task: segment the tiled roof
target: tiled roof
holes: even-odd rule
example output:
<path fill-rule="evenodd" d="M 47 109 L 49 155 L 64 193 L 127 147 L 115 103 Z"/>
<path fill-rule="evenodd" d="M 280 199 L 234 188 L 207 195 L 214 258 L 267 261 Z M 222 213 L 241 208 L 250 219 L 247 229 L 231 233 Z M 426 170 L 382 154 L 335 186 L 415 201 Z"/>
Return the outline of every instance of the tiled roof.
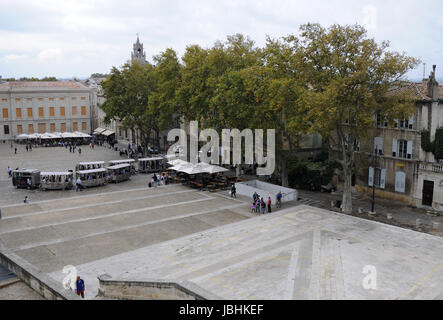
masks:
<path fill-rule="evenodd" d="M 388 94 L 390 93 L 392 94 L 396 93 L 401 92 L 411 91 L 413 95 L 417 100 L 424 101 L 431 101 L 432 99 L 428 95 L 427 87 L 428 79 L 426 79 L 421 82 L 410 83 L 408 86 L 403 87 L 400 89 L 395 89 L 391 90 Z M 443 84 L 439 84 L 439 99 L 443 100 Z"/>
<path fill-rule="evenodd" d="M 431 99 L 427 94 L 427 84 L 429 80 L 427 78 L 426 80 L 422 80 L 424 81 L 419 83 L 414 83 L 421 95 L 423 95 L 426 99 L 424 100 L 431 100 Z M 439 99 L 443 100 L 443 83 L 440 83 L 439 86 Z"/>
<path fill-rule="evenodd" d="M 79 82 L 73 81 L 13 81 L 11 82 L 5 82 L 0 84 L 0 90 L 29 89 L 86 89 L 88 88 Z"/>

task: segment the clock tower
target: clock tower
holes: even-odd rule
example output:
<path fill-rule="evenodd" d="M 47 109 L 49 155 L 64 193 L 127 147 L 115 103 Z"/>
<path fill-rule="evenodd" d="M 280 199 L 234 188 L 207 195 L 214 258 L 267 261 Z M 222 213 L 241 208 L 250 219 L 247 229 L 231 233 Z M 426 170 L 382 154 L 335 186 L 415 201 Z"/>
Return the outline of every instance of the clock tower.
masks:
<path fill-rule="evenodd" d="M 137 39 L 136 43 L 133 44 L 133 51 L 131 54 L 131 61 L 135 61 L 142 65 L 146 64 L 147 63 L 146 58 L 146 54 L 143 49 L 143 45 L 139 40 L 138 33 L 137 35 Z"/>

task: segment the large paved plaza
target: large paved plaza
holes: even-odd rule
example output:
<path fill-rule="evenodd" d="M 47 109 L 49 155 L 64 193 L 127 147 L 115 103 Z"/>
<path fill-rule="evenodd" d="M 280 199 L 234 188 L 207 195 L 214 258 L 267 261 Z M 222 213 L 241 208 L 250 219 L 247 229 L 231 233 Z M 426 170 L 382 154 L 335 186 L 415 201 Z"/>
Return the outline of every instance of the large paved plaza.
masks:
<path fill-rule="evenodd" d="M 63 266 L 74 265 L 87 284 L 86 298 L 94 299 L 98 290 L 98 276 L 106 273 L 114 279 L 139 280 L 155 279 L 176 280 L 187 280 L 224 299 L 443 299 L 443 238 L 420 233 L 303 205 L 284 208 L 271 214 L 258 216 L 250 213 L 250 204 L 242 199 L 230 199 L 226 191 L 218 193 L 202 192 L 179 185 L 171 185 L 148 189 L 146 175 L 135 175 L 127 182 L 79 192 L 71 191 L 45 192 L 13 189 L 4 173 L 1 202 L 3 217 L 0 221 L 0 240 L 2 244 L 62 285 Z M 117 152 L 102 148 L 94 150 L 85 147 L 81 157 L 59 148 L 47 148 L 35 149 L 32 155 L 25 154 L 20 166 L 32 166 L 46 170 L 51 168 L 62 169 L 72 167 L 80 160 L 104 160 L 119 159 Z M 365 265 L 375 267 L 377 279 L 375 289 L 368 290 L 363 287 Z M 26 297 L 26 288 L 20 284 L 9 288 L 10 292 L 0 289 L 0 297 Z M 14 155 L 2 153 L 0 161 L 3 167 Z M 24 194 L 31 194 L 31 204 L 22 204 Z M 36 297 L 28 293 L 29 298 Z"/>

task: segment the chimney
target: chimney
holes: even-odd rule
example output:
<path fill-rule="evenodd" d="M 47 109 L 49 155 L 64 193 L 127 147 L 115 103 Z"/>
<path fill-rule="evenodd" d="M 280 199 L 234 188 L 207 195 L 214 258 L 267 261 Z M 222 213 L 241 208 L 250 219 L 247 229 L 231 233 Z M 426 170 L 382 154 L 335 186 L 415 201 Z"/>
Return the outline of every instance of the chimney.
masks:
<path fill-rule="evenodd" d="M 438 101 L 439 91 L 439 85 L 436 79 L 435 73 L 436 71 L 436 65 L 433 65 L 433 71 L 431 72 L 427 86 L 428 96 L 434 101 Z"/>

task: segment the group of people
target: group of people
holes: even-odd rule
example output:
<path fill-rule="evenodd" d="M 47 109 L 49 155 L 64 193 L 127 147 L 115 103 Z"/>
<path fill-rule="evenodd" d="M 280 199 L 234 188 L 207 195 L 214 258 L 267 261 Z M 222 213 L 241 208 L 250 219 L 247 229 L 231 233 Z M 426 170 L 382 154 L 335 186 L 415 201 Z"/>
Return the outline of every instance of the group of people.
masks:
<path fill-rule="evenodd" d="M 253 201 L 251 207 L 251 213 L 260 213 L 265 214 L 265 212 L 269 213 L 273 212 L 271 207 L 272 201 L 270 197 L 269 196 L 267 201 L 265 201 L 263 197 L 256 193 L 258 192 L 254 192 L 253 197 Z"/>
<path fill-rule="evenodd" d="M 75 153 L 75 151 L 77 147 L 77 145 L 75 144 L 69 144 L 69 152 Z M 78 147 L 78 153 L 81 154 L 81 149 L 82 148 Z M 65 146 L 66 150 L 68 147 L 67 143 Z"/>
<path fill-rule="evenodd" d="M 161 174 L 161 175 L 154 173 L 150 180 L 148 182 L 148 186 L 149 188 L 163 185 L 167 185 L 169 182 L 169 178 L 167 175 Z"/>
<path fill-rule="evenodd" d="M 251 207 L 251 213 L 260 213 L 265 214 L 265 212 L 270 213 L 272 212 L 272 201 L 270 195 L 267 200 L 266 202 L 263 197 L 256 193 L 258 192 L 254 192 L 253 197 L 253 201 Z M 282 193 L 279 191 L 276 196 L 277 204 L 277 208 L 281 208 Z"/>

